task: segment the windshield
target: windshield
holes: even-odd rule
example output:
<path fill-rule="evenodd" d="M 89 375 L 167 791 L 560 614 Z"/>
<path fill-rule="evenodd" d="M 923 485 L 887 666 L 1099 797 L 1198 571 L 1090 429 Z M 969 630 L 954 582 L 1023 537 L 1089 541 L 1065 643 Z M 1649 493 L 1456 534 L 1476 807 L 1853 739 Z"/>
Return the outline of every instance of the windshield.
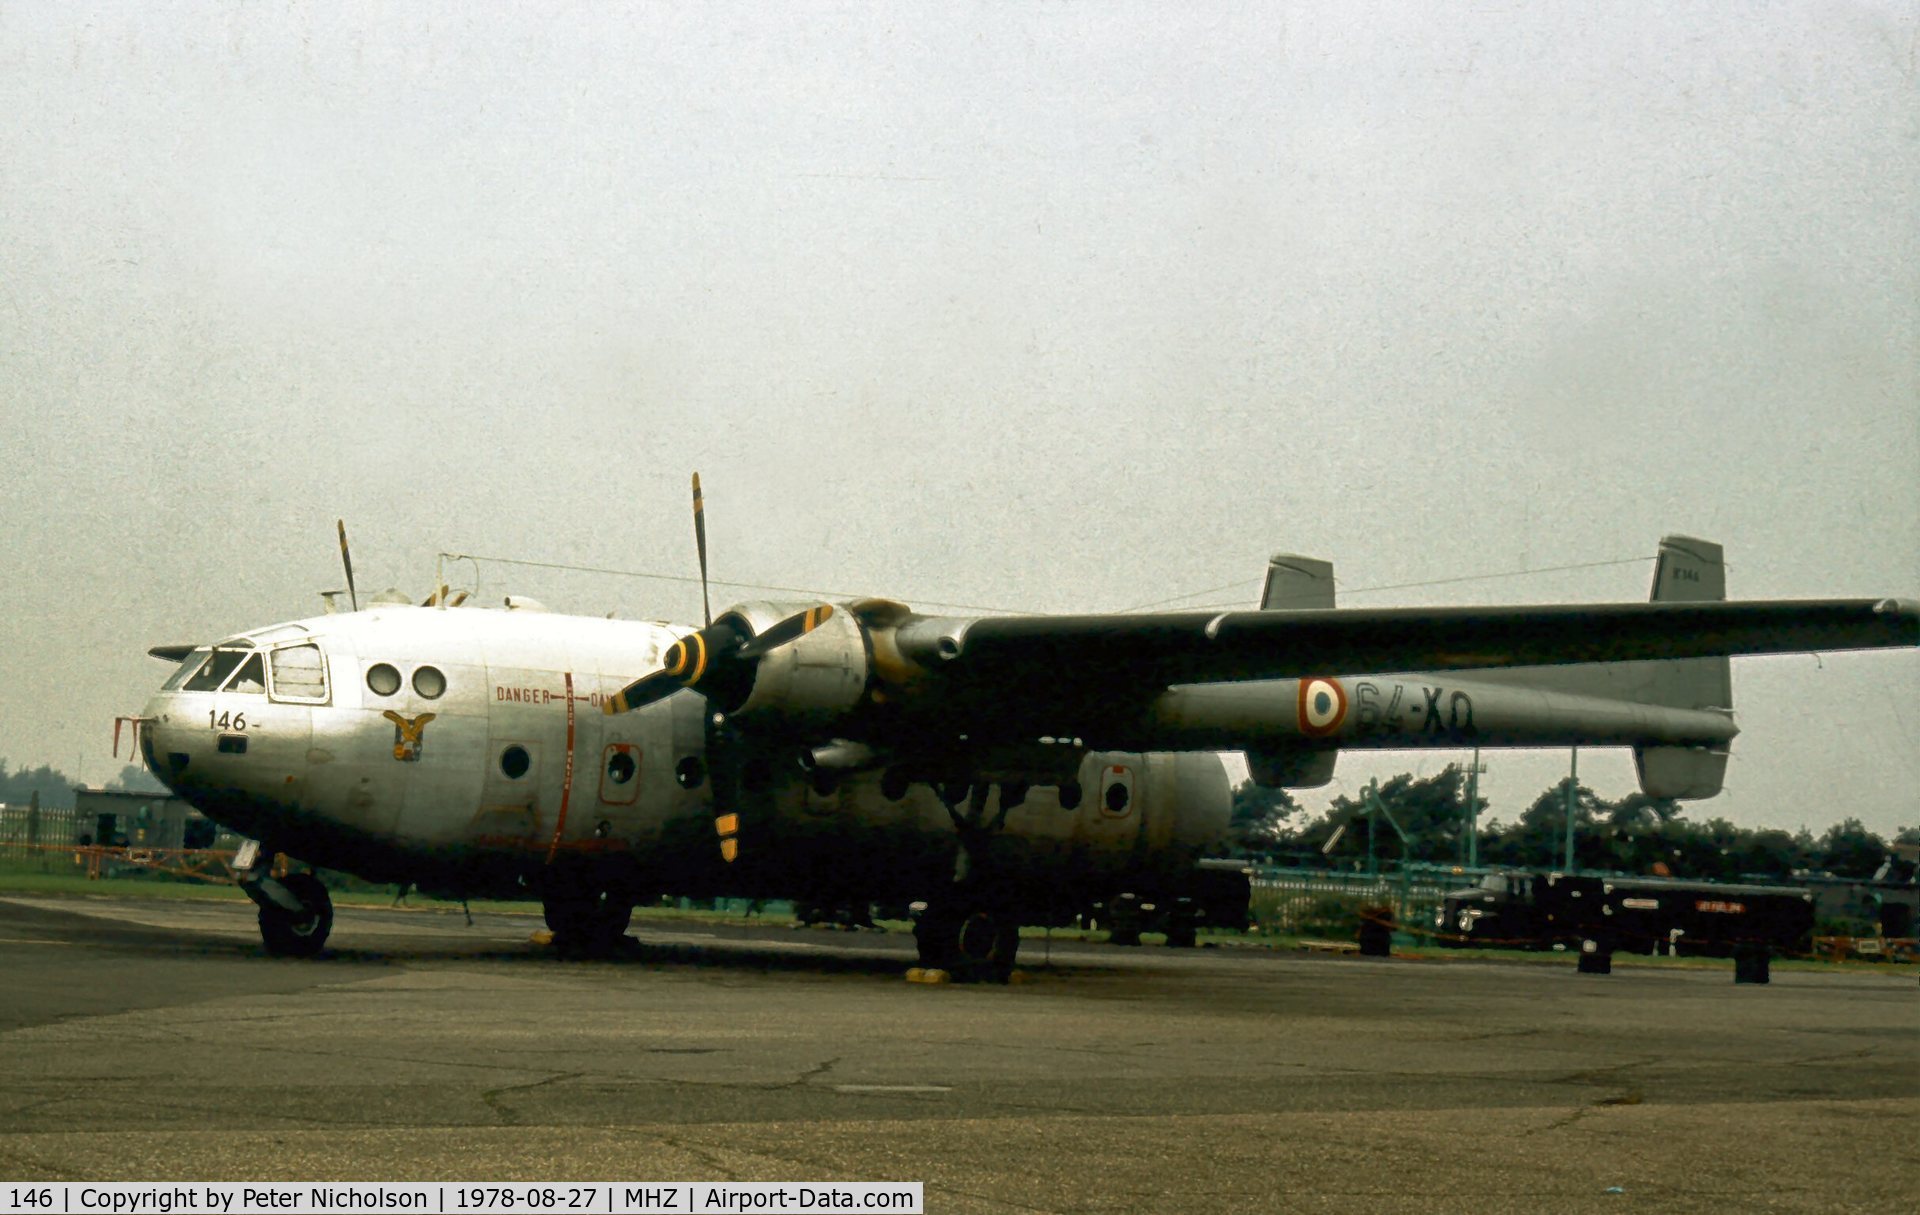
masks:
<path fill-rule="evenodd" d="M 207 657 L 202 665 L 186 682 L 183 691 L 210 691 L 219 687 L 249 655 L 248 652 L 228 649 L 215 649 Z"/>
<path fill-rule="evenodd" d="M 228 681 L 223 690 L 236 693 L 264 695 L 266 691 L 265 670 L 262 656 L 256 652 L 248 657 L 237 673 Z"/>
<path fill-rule="evenodd" d="M 191 652 L 180 664 L 163 686 L 163 691 L 172 691 L 178 688 L 190 674 L 198 670 L 205 660 L 208 653 L 207 649 L 199 649 Z"/>

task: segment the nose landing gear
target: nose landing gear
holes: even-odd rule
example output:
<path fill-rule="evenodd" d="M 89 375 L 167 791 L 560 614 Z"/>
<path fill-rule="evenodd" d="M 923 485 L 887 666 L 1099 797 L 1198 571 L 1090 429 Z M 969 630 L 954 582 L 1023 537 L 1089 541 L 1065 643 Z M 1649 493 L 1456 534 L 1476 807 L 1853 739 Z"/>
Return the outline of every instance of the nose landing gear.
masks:
<path fill-rule="evenodd" d="M 324 885 L 311 873 L 294 873 L 280 879 L 264 877 L 252 884 L 242 881 L 242 887 L 259 906 L 258 921 L 263 942 L 269 954 L 290 957 L 313 957 L 322 950 L 330 932 L 333 916 L 330 898 Z"/>

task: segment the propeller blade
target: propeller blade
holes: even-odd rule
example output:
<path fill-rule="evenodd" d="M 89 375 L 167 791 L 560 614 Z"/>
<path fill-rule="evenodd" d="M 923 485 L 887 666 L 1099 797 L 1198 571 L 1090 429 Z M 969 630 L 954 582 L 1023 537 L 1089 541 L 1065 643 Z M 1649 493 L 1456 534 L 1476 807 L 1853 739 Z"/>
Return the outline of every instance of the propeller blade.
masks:
<path fill-rule="evenodd" d="M 743 659 L 756 659 L 811 632 L 834 614 L 832 605 L 823 604 L 804 612 L 784 619 L 750 640 L 737 651 L 736 657 Z"/>
<path fill-rule="evenodd" d="M 613 714 L 643 707 L 686 687 L 695 687 L 719 671 L 725 671 L 743 639 L 736 625 L 726 623 L 719 627 L 709 626 L 689 634 L 675 642 L 662 656 L 663 668 L 635 681 L 604 703 L 605 713 Z"/>
<path fill-rule="evenodd" d="M 663 670 L 651 674 L 633 682 L 616 695 L 605 702 L 605 712 L 610 715 L 642 708 L 661 700 L 687 686 L 678 677 L 670 675 Z"/>
<path fill-rule="evenodd" d="M 708 563 L 703 501 L 698 471 L 692 473 L 692 494 L 695 532 L 703 602 L 703 624 L 711 627 L 712 621 L 708 585 Z"/>
<path fill-rule="evenodd" d="M 337 524 L 339 543 L 352 610 L 357 611 L 357 597 L 347 538 L 343 519 L 338 519 Z"/>

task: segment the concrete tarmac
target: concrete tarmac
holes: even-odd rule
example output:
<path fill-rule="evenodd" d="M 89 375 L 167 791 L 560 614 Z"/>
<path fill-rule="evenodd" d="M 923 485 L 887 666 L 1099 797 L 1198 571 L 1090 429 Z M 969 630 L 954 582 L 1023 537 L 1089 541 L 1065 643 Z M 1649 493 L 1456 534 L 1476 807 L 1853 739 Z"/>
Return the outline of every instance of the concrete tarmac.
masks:
<path fill-rule="evenodd" d="M 341 909 L 328 955 L 308 962 L 265 957 L 246 903 L 0 896 L 0 1177 L 9 1180 L 922 1180 L 928 1212 L 1345 1211 L 1907 1211 L 1920 1193 L 1913 1130 L 1920 1122 L 1920 992 L 1913 975 L 1776 971 L 1769 987 L 1734 986 L 1729 969 L 1630 968 L 1597 978 L 1561 964 L 1368 960 L 1235 949 L 1179 950 L 1025 945 L 1029 983 L 1008 987 L 928 987 L 904 983 L 910 938 L 724 925 L 641 926 L 646 943 L 614 961 L 563 961 L 528 943 L 535 916 Z"/>

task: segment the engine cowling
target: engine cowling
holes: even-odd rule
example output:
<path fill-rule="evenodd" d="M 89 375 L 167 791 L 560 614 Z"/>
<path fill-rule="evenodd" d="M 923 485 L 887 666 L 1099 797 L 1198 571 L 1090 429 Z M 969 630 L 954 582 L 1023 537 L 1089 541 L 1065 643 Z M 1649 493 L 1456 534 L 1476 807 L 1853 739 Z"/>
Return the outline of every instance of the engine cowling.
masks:
<path fill-rule="evenodd" d="M 749 685 L 731 695 L 721 708 L 742 721 L 777 715 L 782 724 L 798 728 L 827 725 L 858 706 L 866 695 L 870 666 L 867 643 L 860 623 L 849 613 L 836 612 L 812 631 L 757 658 Z M 716 623 L 734 622 L 755 635 L 809 606 L 754 602 L 731 607 Z"/>

